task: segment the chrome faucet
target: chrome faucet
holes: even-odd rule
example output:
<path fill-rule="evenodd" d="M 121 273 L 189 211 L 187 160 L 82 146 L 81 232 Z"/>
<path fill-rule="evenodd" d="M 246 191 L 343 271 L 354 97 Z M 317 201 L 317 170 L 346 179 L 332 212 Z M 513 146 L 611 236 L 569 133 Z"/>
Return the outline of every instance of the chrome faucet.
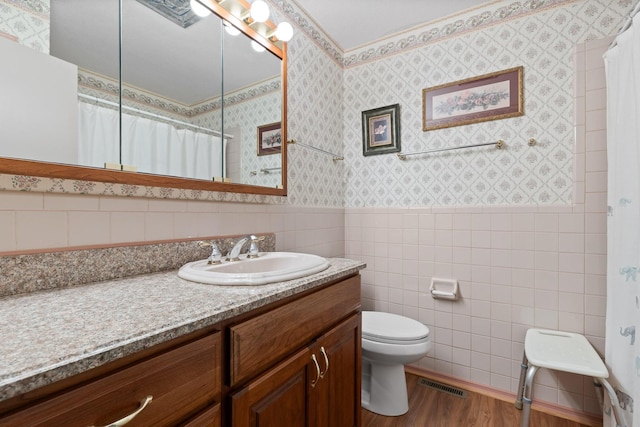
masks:
<path fill-rule="evenodd" d="M 257 242 L 264 240 L 265 238 L 264 236 L 258 237 L 254 235 L 248 235 L 243 237 L 236 242 L 233 247 L 229 252 L 226 257 L 227 261 L 238 261 L 240 253 L 244 245 L 247 241 L 251 241 L 249 249 L 247 253 L 247 258 L 255 258 L 259 256 L 259 250 Z"/>

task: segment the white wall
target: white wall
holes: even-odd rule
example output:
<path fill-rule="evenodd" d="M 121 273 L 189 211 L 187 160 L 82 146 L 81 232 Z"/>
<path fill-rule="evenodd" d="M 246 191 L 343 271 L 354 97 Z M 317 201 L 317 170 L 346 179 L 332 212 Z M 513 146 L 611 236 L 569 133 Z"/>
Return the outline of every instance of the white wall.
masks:
<path fill-rule="evenodd" d="M 0 38 L 0 56 L 4 64 L 12 64 L 0 67 L 0 91 L 2 98 L 0 105 L 0 129 L 2 129 L 1 150 L 3 156 L 63 163 L 77 163 L 78 116 L 77 107 L 77 66 L 34 50 L 5 38 Z"/>

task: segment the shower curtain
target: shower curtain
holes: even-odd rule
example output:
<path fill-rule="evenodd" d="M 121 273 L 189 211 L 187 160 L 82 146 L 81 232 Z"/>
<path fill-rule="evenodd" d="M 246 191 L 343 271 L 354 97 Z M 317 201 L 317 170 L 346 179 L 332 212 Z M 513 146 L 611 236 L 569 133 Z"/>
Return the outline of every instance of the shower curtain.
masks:
<path fill-rule="evenodd" d="M 223 141 L 219 137 L 187 129 L 179 129 L 169 124 L 129 114 L 122 114 L 122 164 L 133 165 L 141 172 L 209 180 L 215 177 L 223 176 Z M 93 104 L 79 102 L 79 163 L 86 166 L 103 167 L 105 162 L 120 163 L 119 150 L 118 111 Z"/>
<path fill-rule="evenodd" d="M 617 37 L 615 46 L 604 54 L 607 86 L 607 146 L 608 168 L 607 273 L 607 300 L 605 360 L 610 371 L 611 381 L 618 395 L 627 427 L 640 426 L 640 343 L 636 342 L 636 332 L 640 326 L 640 85 L 640 15 L 636 14 L 630 27 Z M 613 416 L 605 409 L 605 425 L 614 426 Z"/>

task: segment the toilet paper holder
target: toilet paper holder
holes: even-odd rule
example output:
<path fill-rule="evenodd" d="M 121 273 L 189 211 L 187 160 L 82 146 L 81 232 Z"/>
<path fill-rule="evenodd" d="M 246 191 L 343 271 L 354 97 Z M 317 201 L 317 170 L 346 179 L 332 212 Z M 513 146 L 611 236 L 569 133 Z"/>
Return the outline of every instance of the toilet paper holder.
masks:
<path fill-rule="evenodd" d="M 432 278 L 429 290 L 431 295 L 434 299 L 438 299 L 457 300 L 459 297 L 459 286 L 458 281 L 454 279 Z"/>

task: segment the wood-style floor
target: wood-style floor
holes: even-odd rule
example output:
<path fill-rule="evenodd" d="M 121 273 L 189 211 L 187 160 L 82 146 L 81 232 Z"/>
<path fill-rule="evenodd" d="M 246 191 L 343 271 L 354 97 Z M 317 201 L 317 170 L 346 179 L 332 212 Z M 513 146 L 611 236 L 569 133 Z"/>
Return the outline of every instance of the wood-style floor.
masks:
<path fill-rule="evenodd" d="M 516 409 L 513 402 L 506 402 L 473 392 L 467 392 L 466 398 L 462 398 L 418 384 L 418 376 L 411 374 L 407 374 L 407 383 L 409 398 L 409 412 L 403 416 L 395 417 L 384 417 L 362 409 L 362 427 L 512 427 L 520 426 L 521 412 Z M 587 427 L 582 424 L 532 410 L 529 427 Z"/>

